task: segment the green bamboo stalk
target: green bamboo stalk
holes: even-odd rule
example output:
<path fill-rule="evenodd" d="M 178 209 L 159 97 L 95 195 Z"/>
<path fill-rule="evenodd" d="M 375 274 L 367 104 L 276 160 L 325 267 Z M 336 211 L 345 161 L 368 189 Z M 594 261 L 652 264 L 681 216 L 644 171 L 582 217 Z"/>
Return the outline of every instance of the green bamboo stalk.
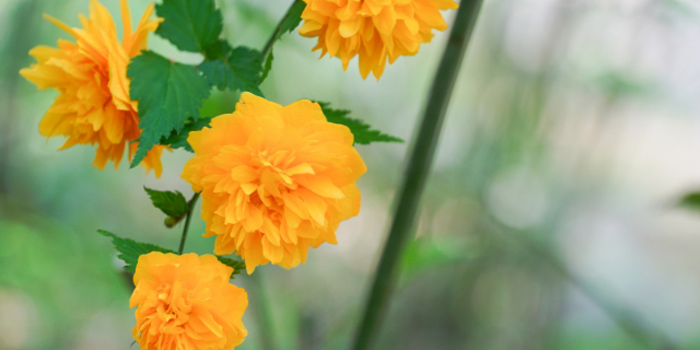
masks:
<path fill-rule="evenodd" d="M 462 0 L 450 36 L 432 85 L 417 137 L 413 145 L 402 186 L 397 199 L 397 205 L 389 235 L 383 251 L 370 293 L 354 341 L 353 350 L 366 350 L 371 346 L 378 331 L 387 308 L 387 302 L 395 281 L 395 271 L 397 263 L 412 233 L 419 203 L 430 169 L 446 111 L 458 72 L 475 25 L 483 0 Z"/>

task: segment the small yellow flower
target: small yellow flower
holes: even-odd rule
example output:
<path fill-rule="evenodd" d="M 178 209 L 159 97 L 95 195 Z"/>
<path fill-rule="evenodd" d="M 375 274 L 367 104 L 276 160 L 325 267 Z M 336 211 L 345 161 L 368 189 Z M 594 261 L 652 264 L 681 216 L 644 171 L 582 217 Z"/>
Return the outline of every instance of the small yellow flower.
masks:
<path fill-rule="evenodd" d="M 419 50 L 420 44 L 430 42 L 433 36 L 432 29 L 443 31 L 448 27 L 439 10 L 457 9 L 458 5 L 452 0 L 302 0 L 307 4 L 302 16 L 304 23 L 300 30 L 300 35 L 308 37 L 318 37 L 318 42 L 314 50 L 322 49 L 321 58 L 327 53 L 332 57 L 340 58 L 345 70 L 353 57 L 359 56 L 359 67 L 364 80 L 372 70 L 377 81 L 382 74 L 387 59 L 391 65 L 399 56 L 415 55 Z"/>
<path fill-rule="evenodd" d="M 130 307 L 137 307 L 135 314 L 137 323 L 133 330 L 134 339 L 140 344 L 142 350 L 198 350 L 202 349 L 223 350 L 230 350 L 242 343 L 247 334 L 241 319 L 249 302 L 245 290 L 228 283 L 233 269 L 219 262 L 215 256 L 209 255 L 198 256 L 192 253 L 183 255 L 167 254 L 153 252 L 139 257 L 134 277 L 135 289 L 130 299 Z"/>
<path fill-rule="evenodd" d="M 210 128 L 190 133 L 188 140 L 196 155 L 186 163 L 182 176 L 202 197 L 202 217 L 207 225 L 205 236 L 216 235 L 215 254 L 238 253 L 245 261 L 248 273 L 252 273 L 256 266 L 271 262 L 288 269 L 305 262 L 308 249 L 326 243 L 336 244 L 335 231 L 340 222 L 359 214 L 360 194 L 355 182 L 366 170 L 365 164 L 353 147 L 353 135 L 346 126 L 328 123 L 318 103 L 302 100 L 284 107 L 249 93 L 243 93 L 234 113 L 219 116 L 212 119 Z"/>
<path fill-rule="evenodd" d="M 79 15 L 83 28 L 72 28 L 57 19 L 44 15 L 47 19 L 75 38 L 76 43 L 59 39 L 58 47 L 36 46 L 29 53 L 39 62 L 20 71 L 21 75 L 41 89 L 54 88 L 60 93 L 39 124 L 40 133 L 48 137 L 62 135 L 69 137 L 60 149 L 65 149 L 77 144 L 98 144 L 94 165 L 102 169 L 110 159 L 118 166 L 128 145 L 128 159 L 132 159 L 138 147 L 138 142 L 132 142 L 140 136 L 137 102 L 129 99 L 129 81 L 126 75 L 128 63 L 146 47 L 148 33 L 156 30 L 161 19 L 148 19 L 153 13 L 153 4 L 150 4 L 133 34 L 130 14 L 126 0 L 120 0 L 124 30 L 123 41 L 119 42 L 113 18 L 97 0 L 91 0 L 89 18 Z M 160 159 L 164 146 L 155 146 L 142 162 L 147 170 L 154 169 L 157 178 L 162 173 L 162 165 Z"/>

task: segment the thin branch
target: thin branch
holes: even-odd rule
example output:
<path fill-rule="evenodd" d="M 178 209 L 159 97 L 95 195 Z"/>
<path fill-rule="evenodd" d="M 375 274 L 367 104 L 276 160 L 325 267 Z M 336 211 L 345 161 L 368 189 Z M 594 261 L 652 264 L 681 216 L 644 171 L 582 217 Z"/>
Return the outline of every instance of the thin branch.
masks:
<path fill-rule="evenodd" d="M 192 198 L 188 201 L 188 205 L 189 209 L 186 217 L 184 225 L 178 252 L 180 255 L 183 253 L 189 227 L 192 215 L 196 202 L 199 197 L 199 193 L 195 193 Z"/>
<path fill-rule="evenodd" d="M 267 42 L 262 51 L 263 62 L 271 51 L 274 44 L 279 38 L 283 33 L 281 33 L 283 25 L 289 17 L 293 14 L 293 10 L 297 4 L 302 2 L 302 0 L 295 0 L 290 6 L 283 17 L 278 23 L 273 33 Z"/>

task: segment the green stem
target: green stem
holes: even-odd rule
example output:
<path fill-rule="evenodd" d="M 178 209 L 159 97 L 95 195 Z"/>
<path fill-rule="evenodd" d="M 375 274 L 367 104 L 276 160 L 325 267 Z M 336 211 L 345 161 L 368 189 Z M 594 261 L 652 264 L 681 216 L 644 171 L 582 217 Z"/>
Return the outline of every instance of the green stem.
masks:
<path fill-rule="evenodd" d="M 186 217 L 184 225 L 178 252 L 179 256 L 183 253 L 189 227 L 192 215 L 196 202 L 199 197 L 199 193 L 195 193 L 191 199 L 189 200 L 188 205 L 189 209 Z"/>
<path fill-rule="evenodd" d="M 261 349 L 266 350 L 275 350 L 276 348 L 272 316 L 267 289 L 265 283 L 264 274 L 263 276 L 259 270 L 249 276 L 250 280 L 254 285 L 255 292 L 250 294 L 251 301 L 254 305 L 253 309 L 257 320 L 260 343 Z"/>
<path fill-rule="evenodd" d="M 287 10 L 285 14 L 279 22 L 270 38 L 268 40 L 262 51 L 262 57 L 263 61 L 264 61 L 272 49 L 273 45 L 279 38 L 282 34 L 282 27 L 289 17 L 293 14 L 293 10 L 297 4 L 302 2 L 302 0 L 295 0 L 290 6 L 288 10 Z"/>
<path fill-rule="evenodd" d="M 467 47 L 483 0 L 463 0 L 457 13 L 454 25 L 431 88 L 427 106 L 424 112 L 418 135 L 412 149 L 406 175 L 397 199 L 397 205 L 389 235 L 384 248 L 364 312 L 358 327 L 353 347 L 356 350 L 364 350 L 369 348 L 377 334 L 379 326 L 387 308 L 387 301 L 393 287 L 395 277 L 394 272 L 397 263 L 411 235 L 419 203 L 433 159 L 448 102 L 451 96 L 456 78 Z"/>

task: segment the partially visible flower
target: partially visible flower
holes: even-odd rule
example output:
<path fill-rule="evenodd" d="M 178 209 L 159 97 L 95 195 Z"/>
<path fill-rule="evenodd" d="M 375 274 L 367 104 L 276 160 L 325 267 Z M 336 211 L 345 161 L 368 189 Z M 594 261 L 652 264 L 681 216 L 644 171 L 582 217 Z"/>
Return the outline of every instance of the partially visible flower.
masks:
<path fill-rule="evenodd" d="M 234 113 L 212 118 L 211 127 L 189 134 L 188 140 L 196 155 L 186 163 L 182 176 L 203 197 L 202 216 L 207 225 L 205 236 L 216 235 L 215 254 L 229 254 L 235 252 L 245 260 L 248 273 L 252 273 L 256 266 L 271 262 L 288 269 L 305 262 L 309 247 L 317 247 L 326 242 L 336 244 L 335 231 L 340 222 L 359 214 L 360 194 L 355 182 L 366 170 L 365 164 L 353 147 L 353 135 L 346 126 L 328 122 L 318 104 L 304 99 L 284 107 L 249 93 L 243 93 Z"/>
<path fill-rule="evenodd" d="M 371 71 L 378 80 L 382 74 L 387 59 L 391 65 L 399 56 L 415 55 L 419 50 L 420 44 L 430 42 L 433 36 L 432 29 L 443 31 L 448 27 L 439 10 L 457 9 L 458 5 L 452 0 L 302 0 L 307 4 L 302 16 L 304 23 L 300 30 L 300 35 L 308 37 L 318 37 L 318 42 L 314 50 L 322 49 L 321 58 L 327 53 L 332 57 L 340 58 L 345 70 L 353 57 L 359 56 L 359 69 L 364 80 Z"/>
<path fill-rule="evenodd" d="M 129 81 L 126 75 L 127 67 L 131 59 L 146 48 L 148 33 L 156 30 L 161 19 L 149 19 L 153 13 L 153 3 L 148 6 L 136 30 L 132 33 L 131 17 L 126 0 L 121 0 L 121 8 L 124 31 L 123 40 L 119 42 L 113 18 L 97 0 L 91 0 L 89 18 L 79 15 L 83 28 L 72 28 L 60 21 L 47 15 L 47 19 L 76 39 L 75 43 L 63 40 L 58 40 L 58 47 L 36 46 L 29 53 L 39 62 L 20 71 L 21 75 L 41 89 L 54 88 L 60 93 L 39 124 L 40 133 L 48 137 L 62 135 L 69 138 L 60 149 L 65 149 L 77 144 L 98 144 L 94 165 L 102 169 L 110 159 L 117 169 L 128 145 L 128 159 L 132 159 L 138 147 L 136 140 L 140 135 L 137 102 L 129 99 Z M 164 146 L 155 146 L 142 162 L 146 169 L 155 171 L 156 177 L 160 176 L 163 168 L 160 159 Z"/>
<path fill-rule="evenodd" d="M 139 257 L 134 276 L 135 289 L 130 299 L 130 307 L 137 307 L 135 314 L 137 323 L 133 330 L 134 339 L 140 344 L 142 350 L 198 350 L 202 349 L 229 350 L 242 343 L 247 334 L 241 319 L 249 302 L 245 290 L 228 283 L 233 269 L 223 264 L 213 255 L 198 256 L 193 253 L 181 255 L 152 252 Z"/>

